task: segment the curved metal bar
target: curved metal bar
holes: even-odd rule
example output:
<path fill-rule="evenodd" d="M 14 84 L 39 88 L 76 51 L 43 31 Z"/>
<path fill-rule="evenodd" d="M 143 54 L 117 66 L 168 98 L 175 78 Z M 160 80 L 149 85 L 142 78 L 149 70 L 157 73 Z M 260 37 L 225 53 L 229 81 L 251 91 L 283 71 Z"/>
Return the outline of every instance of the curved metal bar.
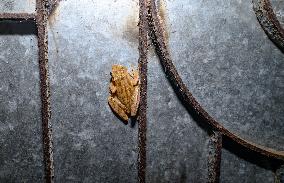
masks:
<path fill-rule="evenodd" d="M 223 126 L 211 116 L 205 110 L 198 102 L 193 96 L 184 83 L 181 78 L 173 63 L 171 58 L 165 41 L 164 32 L 165 31 L 161 25 L 159 17 L 157 13 L 157 9 L 154 0 L 151 0 L 150 3 L 148 20 L 150 32 L 150 36 L 152 40 L 156 50 L 156 52 L 160 59 L 160 61 L 164 69 L 166 75 L 179 98 L 183 103 L 186 108 L 195 115 L 196 115 L 201 122 L 204 123 L 213 129 L 213 130 L 221 132 L 222 135 L 226 136 L 230 139 L 243 146 L 251 150 L 261 154 L 267 157 L 275 158 L 280 160 L 284 160 L 284 151 L 279 151 L 266 147 L 259 145 L 244 139 L 231 132 Z"/>
<path fill-rule="evenodd" d="M 269 0 L 252 0 L 253 5 L 253 9 L 260 24 L 263 29 L 272 42 L 274 42 L 279 48 L 283 53 L 284 51 L 284 30 L 281 26 L 276 16 L 273 11 L 271 4 Z"/>

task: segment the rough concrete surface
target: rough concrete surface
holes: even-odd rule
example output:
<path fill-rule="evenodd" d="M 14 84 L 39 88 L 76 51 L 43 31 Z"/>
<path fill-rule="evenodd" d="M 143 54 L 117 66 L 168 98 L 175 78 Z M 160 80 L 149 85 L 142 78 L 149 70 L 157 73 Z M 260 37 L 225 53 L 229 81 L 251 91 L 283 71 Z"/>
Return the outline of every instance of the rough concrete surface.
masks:
<path fill-rule="evenodd" d="M 49 38 L 49 66 L 51 86 L 51 102 L 54 151 L 55 182 L 137 182 L 137 125 L 124 125 L 112 112 L 107 103 L 111 64 L 133 65 L 137 66 L 138 56 L 138 0 L 66 0 L 60 2 L 49 18 L 48 34 Z M 165 21 L 170 51 L 177 69 L 190 90 L 206 110 L 228 129 L 244 138 L 259 144 L 279 150 L 284 150 L 284 72 L 284 56 L 275 45 L 269 40 L 259 24 L 252 9 L 251 1 L 243 0 L 202 0 L 157 0 L 161 14 Z M 27 34 L 27 31 L 0 31 L 0 182 L 43 182 L 43 160 L 41 132 L 40 101 L 36 37 L 31 35 L 13 36 L 5 34 Z M 209 137 L 205 129 L 195 122 L 180 103 L 165 76 L 151 47 L 149 55 L 147 158 L 146 182 L 207 182 L 207 163 Z M 273 173 L 267 168 L 246 159 L 227 149 L 222 149 L 221 182 L 273 182 Z M 0 12 L 34 12 L 34 1 L 12 1 L 5 0 L 0 2 Z M 278 7 L 283 1 L 272 0 L 272 5 L 280 21 L 283 22 L 283 8 Z"/>
<path fill-rule="evenodd" d="M 37 41 L 36 36 L 31 35 L 19 36 L 7 36 L 1 35 L 0 40 L 0 124 L 0 182 L 39 182 L 43 181 L 44 170 L 43 165 L 42 149 L 41 126 L 40 107 L 41 107 L 39 91 L 39 79 L 37 53 Z"/>
<path fill-rule="evenodd" d="M 138 56 L 137 45 L 137 17 L 137 2 L 124 0 L 115 2 L 111 1 L 89 0 L 69 0 L 61 3 L 50 19 L 49 34 L 51 84 L 52 120 L 54 136 L 54 142 L 55 178 L 56 182 L 137 182 L 137 126 L 125 125 L 113 114 L 107 103 L 109 92 L 108 88 L 112 64 L 122 64 L 128 66 L 132 64 L 137 65 Z"/>
<path fill-rule="evenodd" d="M 1 0 L 0 5 L 0 12 L 13 13 L 31 13 L 35 12 L 35 8 L 36 0 Z"/>
<path fill-rule="evenodd" d="M 190 0 L 186 1 L 167 1 L 164 5 L 168 20 L 169 46 L 176 66 L 183 79 L 193 94 L 205 109 L 228 129 L 246 139 L 262 145 L 280 150 L 284 150 L 284 90 L 284 59 L 283 55 L 273 43 L 269 40 L 259 24 L 252 9 L 252 5 L 250 1 L 242 0 L 236 1 L 232 0 L 226 1 L 207 1 Z"/>
<path fill-rule="evenodd" d="M 152 51 L 149 61 L 149 75 L 148 88 L 148 123 L 147 146 L 147 177 L 146 182 L 207 182 L 207 170 L 208 138 L 206 131 L 199 127 L 179 101 L 173 90 L 167 80 L 156 56 L 154 56 Z"/>
<path fill-rule="evenodd" d="M 220 178 L 220 182 L 223 183 L 229 183 L 227 182 L 238 183 L 240 182 L 245 183 L 274 183 L 274 173 L 270 170 L 268 170 L 263 167 L 258 166 L 247 161 L 233 154 L 229 151 L 223 148 L 222 153 L 221 171 Z"/>

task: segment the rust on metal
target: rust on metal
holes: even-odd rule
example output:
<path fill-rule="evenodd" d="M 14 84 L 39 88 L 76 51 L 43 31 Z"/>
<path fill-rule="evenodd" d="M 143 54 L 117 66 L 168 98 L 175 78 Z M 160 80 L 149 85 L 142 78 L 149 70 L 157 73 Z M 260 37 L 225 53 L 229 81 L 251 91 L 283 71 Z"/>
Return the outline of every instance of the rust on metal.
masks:
<path fill-rule="evenodd" d="M 276 16 L 273 11 L 271 4 L 269 0 L 252 0 L 253 5 L 253 9 L 260 24 L 263 29 L 267 35 L 279 48 L 283 53 L 284 51 L 284 30 L 281 26 L 279 21 L 278 21 Z"/>
<path fill-rule="evenodd" d="M 284 151 L 279 151 L 266 147 L 259 145 L 244 139 L 231 132 L 224 127 L 217 121 L 213 117 L 209 115 L 206 111 L 197 101 L 193 96 L 184 83 L 181 78 L 174 65 L 170 56 L 169 51 L 166 44 L 163 32 L 165 31 L 160 24 L 159 17 L 157 13 L 157 9 L 154 0 L 151 0 L 150 3 L 148 20 L 150 32 L 150 36 L 155 47 L 156 52 L 158 56 L 166 74 L 172 86 L 185 107 L 196 116 L 204 123 L 214 130 L 222 133 L 222 135 L 226 136 L 241 145 L 251 150 L 264 155 L 268 157 L 275 158 L 280 160 L 284 160 Z"/>
<path fill-rule="evenodd" d="M 219 182 L 220 172 L 221 155 L 222 149 L 222 135 L 220 132 L 214 131 L 210 136 L 209 147 L 208 166 L 208 182 L 211 183 L 215 183 Z"/>
<path fill-rule="evenodd" d="M 146 143 L 147 121 L 147 58 L 148 46 L 147 35 L 148 29 L 147 16 L 148 10 L 147 12 L 148 1 L 146 0 L 139 0 L 139 56 L 139 62 L 138 60 L 139 68 L 139 72 L 141 85 L 140 90 L 140 104 L 138 114 L 138 163 L 137 161 L 138 167 L 138 182 L 143 183 L 145 183 L 146 171 Z"/>
<path fill-rule="evenodd" d="M 46 6 L 47 0 L 36 0 L 36 13 L 37 11 L 36 19 L 38 39 L 39 55 L 40 80 L 41 99 L 42 103 L 42 122 L 43 144 L 44 157 L 45 169 L 45 180 L 49 183 L 53 182 L 54 174 L 53 160 L 52 139 L 52 133 L 50 117 L 51 117 L 50 104 L 50 90 L 49 85 L 48 62 L 48 45 L 47 30 L 47 26 L 48 16 Z"/>
<path fill-rule="evenodd" d="M 19 21 L 30 20 L 35 20 L 36 16 L 34 13 L 0 13 L 0 21 L 3 20 Z"/>
<path fill-rule="evenodd" d="M 168 45 L 169 41 L 170 33 L 168 28 L 168 24 L 169 18 L 167 15 L 166 10 L 166 0 L 159 0 L 161 1 L 157 1 L 157 9 L 158 7 L 157 15 L 161 18 L 159 19 L 160 21 L 160 26 L 163 28 L 164 32 L 163 32 L 165 40 L 166 45 Z"/>

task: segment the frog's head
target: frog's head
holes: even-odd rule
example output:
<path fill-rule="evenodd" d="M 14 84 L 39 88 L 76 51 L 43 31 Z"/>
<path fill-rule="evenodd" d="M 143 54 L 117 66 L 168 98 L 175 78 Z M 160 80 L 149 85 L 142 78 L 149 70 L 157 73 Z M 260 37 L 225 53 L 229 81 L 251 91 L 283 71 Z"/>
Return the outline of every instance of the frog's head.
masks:
<path fill-rule="evenodd" d="M 111 74 L 114 81 L 117 80 L 124 78 L 127 74 L 127 68 L 121 65 L 114 65 L 112 66 L 112 70 Z"/>

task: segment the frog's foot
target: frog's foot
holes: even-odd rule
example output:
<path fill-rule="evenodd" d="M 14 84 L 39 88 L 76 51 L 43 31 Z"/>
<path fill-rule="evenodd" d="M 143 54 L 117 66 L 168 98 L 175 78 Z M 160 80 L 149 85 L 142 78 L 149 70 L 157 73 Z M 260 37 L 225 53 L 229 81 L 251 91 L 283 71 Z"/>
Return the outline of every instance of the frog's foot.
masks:
<path fill-rule="evenodd" d="M 128 121 L 128 117 L 126 113 L 123 111 L 127 111 L 125 106 L 116 98 L 110 96 L 108 99 L 108 102 L 113 111 L 126 122 Z"/>
<path fill-rule="evenodd" d="M 136 116 L 139 105 L 140 99 L 140 90 L 139 86 L 136 86 L 131 100 L 132 100 L 131 112 L 131 116 Z"/>

